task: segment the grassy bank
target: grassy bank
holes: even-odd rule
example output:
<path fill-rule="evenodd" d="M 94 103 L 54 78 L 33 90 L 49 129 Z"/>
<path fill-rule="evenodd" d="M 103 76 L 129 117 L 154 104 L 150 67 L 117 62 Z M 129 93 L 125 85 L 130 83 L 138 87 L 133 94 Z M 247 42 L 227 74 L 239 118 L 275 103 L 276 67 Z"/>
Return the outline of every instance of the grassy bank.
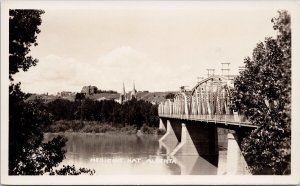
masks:
<path fill-rule="evenodd" d="M 106 123 L 95 121 L 84 121 L 76 120 L 68 121 L 64 120 L 54 121 L 50 126 L 45 129 L 45 132 L 55 133 L 64 132 L 71 132 L 92 133 L 118 133 L 135 134 L 140 130 L 142 134 L 157 134 L 159 135 L 163 133 L 158 128 L 150 127 L 146 125 L 144 125 L 139 129 L 137 127 L 128 125 L 127 126 L 117 125 L 110 123 Z"/>

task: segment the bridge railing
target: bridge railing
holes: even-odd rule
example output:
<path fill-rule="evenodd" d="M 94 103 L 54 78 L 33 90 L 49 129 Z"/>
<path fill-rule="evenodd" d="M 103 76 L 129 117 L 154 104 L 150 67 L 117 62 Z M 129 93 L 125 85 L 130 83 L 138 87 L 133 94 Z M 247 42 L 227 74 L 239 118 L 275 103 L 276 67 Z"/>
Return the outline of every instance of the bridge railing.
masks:
<path fill-rule="evenodd" d="M 177 114 L 164 114 L 160 113 L 159 116 L 161 117 L 174 118 L 186 120 L 191 120 L 207 122 L 214 123 L 222 123 L 226 124 L 230 123 L 245 124 L 252 124 L 242 115 L 195 115 Z"/>

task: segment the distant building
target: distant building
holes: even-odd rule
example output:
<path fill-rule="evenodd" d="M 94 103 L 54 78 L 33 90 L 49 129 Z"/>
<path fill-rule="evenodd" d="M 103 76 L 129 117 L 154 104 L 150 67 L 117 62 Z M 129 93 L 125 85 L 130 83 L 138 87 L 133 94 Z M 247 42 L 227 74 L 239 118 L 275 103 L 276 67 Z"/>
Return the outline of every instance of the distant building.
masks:
<path fill-rule="evenodd" d="M 119 103 L 122 103 L 128 100 L 126 100 L 126 95 L 125 86 L 123 82 L 123 89 L 121 95 L 120 93 Z"/>
<path fill-rule="evenodd" d="M 90 86 L 84 86 L 81 91 L 81 93 L 85 93 L 83 94 L 88 95 L 96 94 L 98 90 L 99 89 L 95 86 L 94 86 L 88 85 Z"/>
<path fill-rule="evenodd" d="M 63 91 L 61 92 L 57 95 L 62 96 L 70 96 L 76 94 L 70 91 Z"/>
<path fill-rule="evenodd" d="M 137 92 L 135 88 L 135 83 L 133 83 L 133 88 L 130 94 L 130 99 L 131 99 L 135 98 L 136 100 L 137 96 Z"/>
<path fill-rule="evenodd" d="M 96 100 L 99 101 L 109 100 L 109 99 L 105 97 L 101 97 Z"/>
<path fill-rule="evenodd" d="M 129 101 L 135 98 L 136 100 L 137 96 L 137 92 L 135 88 L 135 83 L 133 83 L 133 87 L 132 91 L 131 91 L 127 93 L 126 94 L 124 82 L 123 84 L 123 89 L 121 94 L 120 95 L 119 101 L 118 102 L 122 104 L 123 103 L 127 101 Z"/>

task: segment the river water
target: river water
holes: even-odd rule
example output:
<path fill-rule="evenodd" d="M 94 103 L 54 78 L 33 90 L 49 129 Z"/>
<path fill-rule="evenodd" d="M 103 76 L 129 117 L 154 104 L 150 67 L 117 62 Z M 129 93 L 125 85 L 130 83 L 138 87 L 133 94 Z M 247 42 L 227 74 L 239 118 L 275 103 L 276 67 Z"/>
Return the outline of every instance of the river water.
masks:
<path fill-rule="evenodd" d="M 68 139 L 66 146 L 66 159 L 59 165 L 74 165 L 78 168 L 83 167 L 96 170 L 95 175 L 148 175 L 209 175 L 224 174 L 226 163 L 226 150 L 219 151 L 218 162 L 217 166 L 210 163 L 204 158 L 197 156 L 190 156 L 172 157 L 167 155 L 168 150 L 168 146 L 159 142 L 160 136 L 153 135 L 105 134 L 67 133 L 63 135 Z M 48 133 L 44 135 L 47 141 L 57 135 Z"/>

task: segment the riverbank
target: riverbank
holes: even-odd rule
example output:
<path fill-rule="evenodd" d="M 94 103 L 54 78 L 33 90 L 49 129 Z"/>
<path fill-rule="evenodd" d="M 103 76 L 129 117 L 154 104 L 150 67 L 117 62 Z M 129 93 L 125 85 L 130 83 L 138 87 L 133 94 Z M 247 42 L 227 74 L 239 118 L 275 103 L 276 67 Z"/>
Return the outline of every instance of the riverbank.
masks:
<path fill-rule="evenodd" d="M 138 132 L 144 134 L 154 134 L 161 135 L 165 132 L 155 127 L 150 127 L 144 124 L 139 130 L 136 126 L 128 125 L 124 126 L 120 125 L 114 125 L 111 123 L 107 123 L 95 121 L 86 121 L 74 120 L 70 121 L 62 120 L 58 120 L 60 121 L 56 121 L 50 125 L 45 129 L 45 132 L 50 133 L 70 132 L 70 133 L 74 132 L 83 133 L 116 133 L 133 134 L 137 134 Z"/>

